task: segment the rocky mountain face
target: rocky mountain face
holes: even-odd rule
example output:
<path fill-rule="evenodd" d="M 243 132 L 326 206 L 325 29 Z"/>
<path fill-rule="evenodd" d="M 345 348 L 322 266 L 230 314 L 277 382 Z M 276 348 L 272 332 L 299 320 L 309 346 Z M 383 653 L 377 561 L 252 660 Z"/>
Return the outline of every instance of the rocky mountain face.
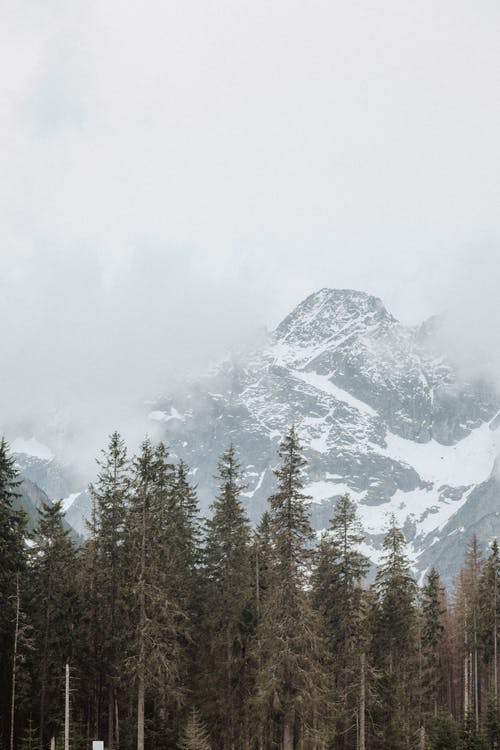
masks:
<path fill-rule="evenodd" d="M 438 345 L 435 319 L 415 328 L 402 325 L 385 308 L 379 299 L 357 291 L 322 289 L 305 300 L 285 318 L 259 350 L 226 361 L 204 377 L 190 382 L 154 403 L 148 415 L 152 429 L 167 442 L 173 454 L 189 462 L 203 509 L 208 507 L 216 490 L 215 474 L 218 457 L 232 441 L 238 449 L 247 482 L 245 499 L 251 519 L 258 520 L 273 489 L 278 442 L 290 424 L 296 424 L 308 463 L 305 478 L 314 526 L 319 530 L 326 526 L 338 496 L 348 491 L 355 501 L 367 535 L 365 550 L 376 564 L 380 556 L 380 543 L 392 514 L 405 531 L 409 552 L 419 574 L 435 563 L 448 583 L 461 565 L 465 544 L 475 530 L 484 544 L 500 531 L 499 483 L 496 458 L 499 451 L 500 401 L 492 387 L 483 382 L 465 382 Z M 68 511 L 77 527 L 88 508 L 88 498 L 80 494 Z M 47 490 L 38 472 L 35 481 Z"/>

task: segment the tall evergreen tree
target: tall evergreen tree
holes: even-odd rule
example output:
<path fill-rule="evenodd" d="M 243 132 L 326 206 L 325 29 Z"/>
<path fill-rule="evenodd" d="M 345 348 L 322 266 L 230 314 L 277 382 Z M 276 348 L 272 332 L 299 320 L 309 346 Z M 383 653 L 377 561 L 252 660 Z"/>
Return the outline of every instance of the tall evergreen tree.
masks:
<path fill-rule="evenodd" d="M 422 678 L 423 706 L 424 714 L 428 717 L 432 716 L 437 717 L 439 707 L 439 695 L 443 677 L 441 659 L 441 646 L 444 635 L 444 617 L 446 610 L 444 596 L 444 590 L 441 584 L 439 575 L 436 569 L 432 568 L 427 576 L 422 592 L 422 631 L 421 635 L 422 647 Z"/>
<path fill-rule="evenodd" d="M 308 498 L 303 492 L 302 471 L 305 464 L 296 432 L 292 426 L 280 445 L 279 454 L 282 463 L 275 472 L 278 483 L 277 491 L 270 499 L 270 520 L 273 554 L 273 566 L 270 584 L 263 605 L 257 640 L 259 669 L 257 702 L 263 720 L 273 720 L 276 727 L 276 737 L 267 736 L 266 747 L 271 747 L 275 738 L 284 750 L 293 750 L 299 741 L 318 736 L 324 728 L 324 709 L 327 691 L 322 633 L 318 617 L 312 607 L 305 589 L 314 533 L 310 523 L 307 502 Z"/>
<path fill-rule="evenodd" d="M 479 658 L 480 636 L 480 597 L 479 592 L 482 563 L 482 557 L 477 538 L 474 534 L 466 551 L 463 568 L 460 573 L 460 577 L 456 600 L 456 607 L 461 646 L 463 669 L 463 714 L 466 718 L 472 711 L 477 729 L 481 711 L 480 700 L 480 662 Z"/>
<path fill-rule="evenodd" d="M 126 537 L 128 549 L 130 592 L 128 603 L 130 619 L 134 634 L 129 643 L 130 663 L 136 676 L 137 702 L 137 750 L 145 750 L 147 700 L 157 715 L 165 717 L 167 706 L 181 700 L 181 687 L 179 683 L 179 631 L 185 616 L 172 592 L 169 550 L 165 543 L 165 500 L 162 473 L 165 467 L 160 466 L 158 453 L 150 441 L 144 440 L 140 453 L 133 461 L 134 472 L 129 512 L 127 518 Z M 162 739 L 156 736 L 155 746 L 161 747 Z"/>
<path fill-rule="evenodd" d="M 316 554 L 316 564 L 313 576 L 313 600 L 315 608 L 320 612 L 324 623 L 333 670 L 338 709 L 337 738 L 336 746 L 347 749 L 356 746 L 360 707 L 359 698 L 362 687 L 359 680 L 366 678 L 360 664 L 365 651 L 363 628 L 363 594 L 361 583 L 369 568 L 369 561 L 358 549 L 364 538 L 360 524 L 356 517 L 356 507 L 347 494 L 339 499 L 327 533 L 321 538 Z"/>
<path fill-rule="evenodd" d="M 249 636 L 250 612 L 252 601 L 252 582 L 249 522 L 239 497 L 244 488 L 234 446 L 229 446 L 218 463 L 219 494 L 212 505 L 212 514 L 208 521 L 205 554 L 206 573 L 208 578 L 206 618 L 210 641 L 209 672 L 214 716 L 218 746 L 224 750 L 234 750 L 242 745 L 243 726 L 241 721 L 246 703 L 245 694 L 247 687 L 247 644 Z"/>
<path fill-rule="evenodd" d="M 98 598 L 98 609 L 94 616 L 92 639 L 103 644 L 98 666 L 102 672 L 102 681 L 106 694 L 107 730 L 107 749 L 112 750 L 116 736 L 119 734 L 117 684 L 120 668 L 119 659 L 122 652 L 124 634 L 123 625 L 123 590 L 126 583 L 124 576 L 123 547 L 125 524 L 125 515 L 129 500 L 130 479 L 127 452 L 124 442 L 118 433 L 114 432 L 110 437 L 107 451 L 102 451 L 102 459 L 97 462 L 99 467 L 97 482 L 89 487 L 95 510 L 93 532 L 96 558 L 93 573 L 95 577 L 93 588 Z"/>
<path fill-rule="evenodd" d="M 375 712 L 374 750 L 409 750 L 418 729 L 418 713 L 413 709 L 416 704 L 415 693 L 417 685 L 417 629 L 416 602 L 417 586 L 411 573 L 410 564 L 404 550 L 405 538 L 393 519 L 383 544 L 384 558 L 376 577 L 375 585 L 377 596 L 374 620 L 373 661 L 379 674 L 377 707 Z"/>
<path fill-rule="evenodd" d="M 19 574 L 25 569 L 26 557 L 25 539 L 26 531 L 26 518 L 23 512 L 16 509 L 14 503 L 20 495 L 19 490 L 21 482 L 14 459 L 10 454 L 7 442 L 3 437 L 0 441 L 0 726 L 5 728 L 0 737 L 0 746 L 7 746 L 9 734 L 7 729 L 10 725 L 11 691 L 15 620 L 16 584 Z"/>
<path fill-rule="evenodd" d="M 75 647 L 75 629 L 80 618 L 79 593 L 77 585 L 78 557 L 68 531 L 64 526 L 62 505 L 60 501 L 51 505 L 44 503 L 39 511 L 39 519 L 33 535 L 33 546 L 31 550 L 31 573 L 32 595 L 31 599 L 34 647 L 34 681 L 39 699 L 39 725 L 40 748 L 44 748 L 50 737 L 55 736 L 61 731 L 63 719 L 62 703 L 65 663 L 71 663 Z"/>
<path fill-rule="evenodd" d="M 479 623 L 479 641 L 483 659 L 488 669 L 488 688 L 494 700 L 498 702 L 498 633 L 500 617 L 500 554 L 496 538 L 492 543 L 489 554 L 485 562 L 480 575 L 478 595 Z"/>
<path fill-rule="evenodd" d="M 205 726 L 201 720 L 197 711 L 193 709 L 190 714 L 179 746 L 180 750 L 211 750 L 211 746 Z"/>

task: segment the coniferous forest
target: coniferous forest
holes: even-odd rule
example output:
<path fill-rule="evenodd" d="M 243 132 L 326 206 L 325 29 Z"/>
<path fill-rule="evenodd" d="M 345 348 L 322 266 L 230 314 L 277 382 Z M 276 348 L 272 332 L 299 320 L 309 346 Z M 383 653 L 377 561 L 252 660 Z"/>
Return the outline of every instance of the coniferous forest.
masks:
<path fill-rule="evenodd" d="M 61 501 L 42 507 L 33 533 L 16 502 L 21 482 L 7 444 L 0 443 L 0 644 L 1 750 L 42 750 L 63 747 L 66 664 L 70 683 L 70 748 L 78 750 L 101 738 L 109 750 L 478 750 L 500 747 L 500 714 L 498 700 L 498 641 L 500 554 L 496 541 L 485 556 L 472 538 L 453 591 L 445 592 L 437 570 L 431 569 L 420 586 L 413 577 L 402 531 L 392 522 L 385 536 L 382 561 L 375 572 L 359 549 L 364 535 L 348 495 L 338 501 L 327 531 L 318 539 L 310 524 L 301 475 L 305 462 L 293 427 L 280 444 L 274 493 L 256 529 L 251 527 L 241 498 L 245 485 L 235 448 L 230 445 L 217 465 L 219 488 L 207 520 L 201 517 L 188 467 L 182 461 L 173 463 L 165 446 L 145 440 L 137 456 L 130 456 L 122 438 L 115 432 L 99 460 L 96 478 L 90 489 L 93 506 L 87 541 L 77 546 L 64 523 Z"/>

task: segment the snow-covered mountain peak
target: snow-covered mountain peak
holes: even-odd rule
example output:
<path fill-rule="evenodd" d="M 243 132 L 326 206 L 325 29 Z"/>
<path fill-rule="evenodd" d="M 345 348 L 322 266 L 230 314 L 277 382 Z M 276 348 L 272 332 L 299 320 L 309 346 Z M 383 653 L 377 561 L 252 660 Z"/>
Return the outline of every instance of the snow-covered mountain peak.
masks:
<path fill-rule="evenodd" d="M 304 300 L 279 324 L 275 332 L 276 341 L 288 344 L 308 347 L 322 343 L 342 334 L 351 335 L 384 323 L 388 324 L 397 322 L 388 312 L 379 298 L 356 290 L 323 288 Z"/>
<path fill-rule="evenodd" d="M 347 491 L 356 502 L 368 536 L 366 550 L 376 563 L 387 522 L 393 513 L 406 534 L 409 552 L 421 570 L 433 563 L 451 577 L 460 566 L 465 539 L 475 530 L 485 540 L 500 532 L 498 468 L 494 469 L 500 443 L 499 396 L 484 383 L 466 382 L 445 354 L 435 333 L 436 320 L 431 319 L 421 326 L 405 326 L 393 317 L 378 298 L 359 291 L 323 288 L 300 303 L 262 344 L 236 358 L 232 356 L 205 376 L 184 383 L 146 406 L 156 436 L 170 446 L 173 457 L 183 458 L 191 467 L 203 510 L 207 510 L 217 491 L 214 474 L 218 459 L 230 443 L 236 444 L 246 476 L 245 502 L 252 520 L 257 521 L 275 487 L 274 471 L 278 441 L 292 423 L 296 424 L 308 463 L 305 476 L 306 492 L 311 498 L 312 519 L 318 531 L 326 526 L 338 497 Z M 68 519 L 76 527 L 88 505 L 88 495 L 81 493 L 68 511 Z M 46 490 L 37 466 L 27 462 L 25 468 Z M 83 488 L 71 486 L 60 497 L 67 497 Z"/>

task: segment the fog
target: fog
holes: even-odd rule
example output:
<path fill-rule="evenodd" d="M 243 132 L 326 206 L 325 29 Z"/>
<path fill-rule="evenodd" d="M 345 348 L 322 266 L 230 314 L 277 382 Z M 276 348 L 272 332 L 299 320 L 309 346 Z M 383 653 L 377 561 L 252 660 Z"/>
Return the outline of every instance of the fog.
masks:
<path fill-rule="evenodd" d="M 379 295 L 394 315 L 411 324 L 448 309 L 445 339 L 468 376 L 484 372 L 500 383 L 500 295 L 500 152 L 499 53 L 500 7 L 492 1 L 355 2 L 274 0 L 191 2 L 5 0 L 0 11 L 0 261 L 0 424 L 11 439 L 65 424 L 71 453 L 93 453 L 115 426 L 135 438 L 146 427 L 135 420 L 139 405 L 190 372 L 200 372 L 230 350 L 254 341 L 311 291 L 324 286 L 358 288 Z"/>

